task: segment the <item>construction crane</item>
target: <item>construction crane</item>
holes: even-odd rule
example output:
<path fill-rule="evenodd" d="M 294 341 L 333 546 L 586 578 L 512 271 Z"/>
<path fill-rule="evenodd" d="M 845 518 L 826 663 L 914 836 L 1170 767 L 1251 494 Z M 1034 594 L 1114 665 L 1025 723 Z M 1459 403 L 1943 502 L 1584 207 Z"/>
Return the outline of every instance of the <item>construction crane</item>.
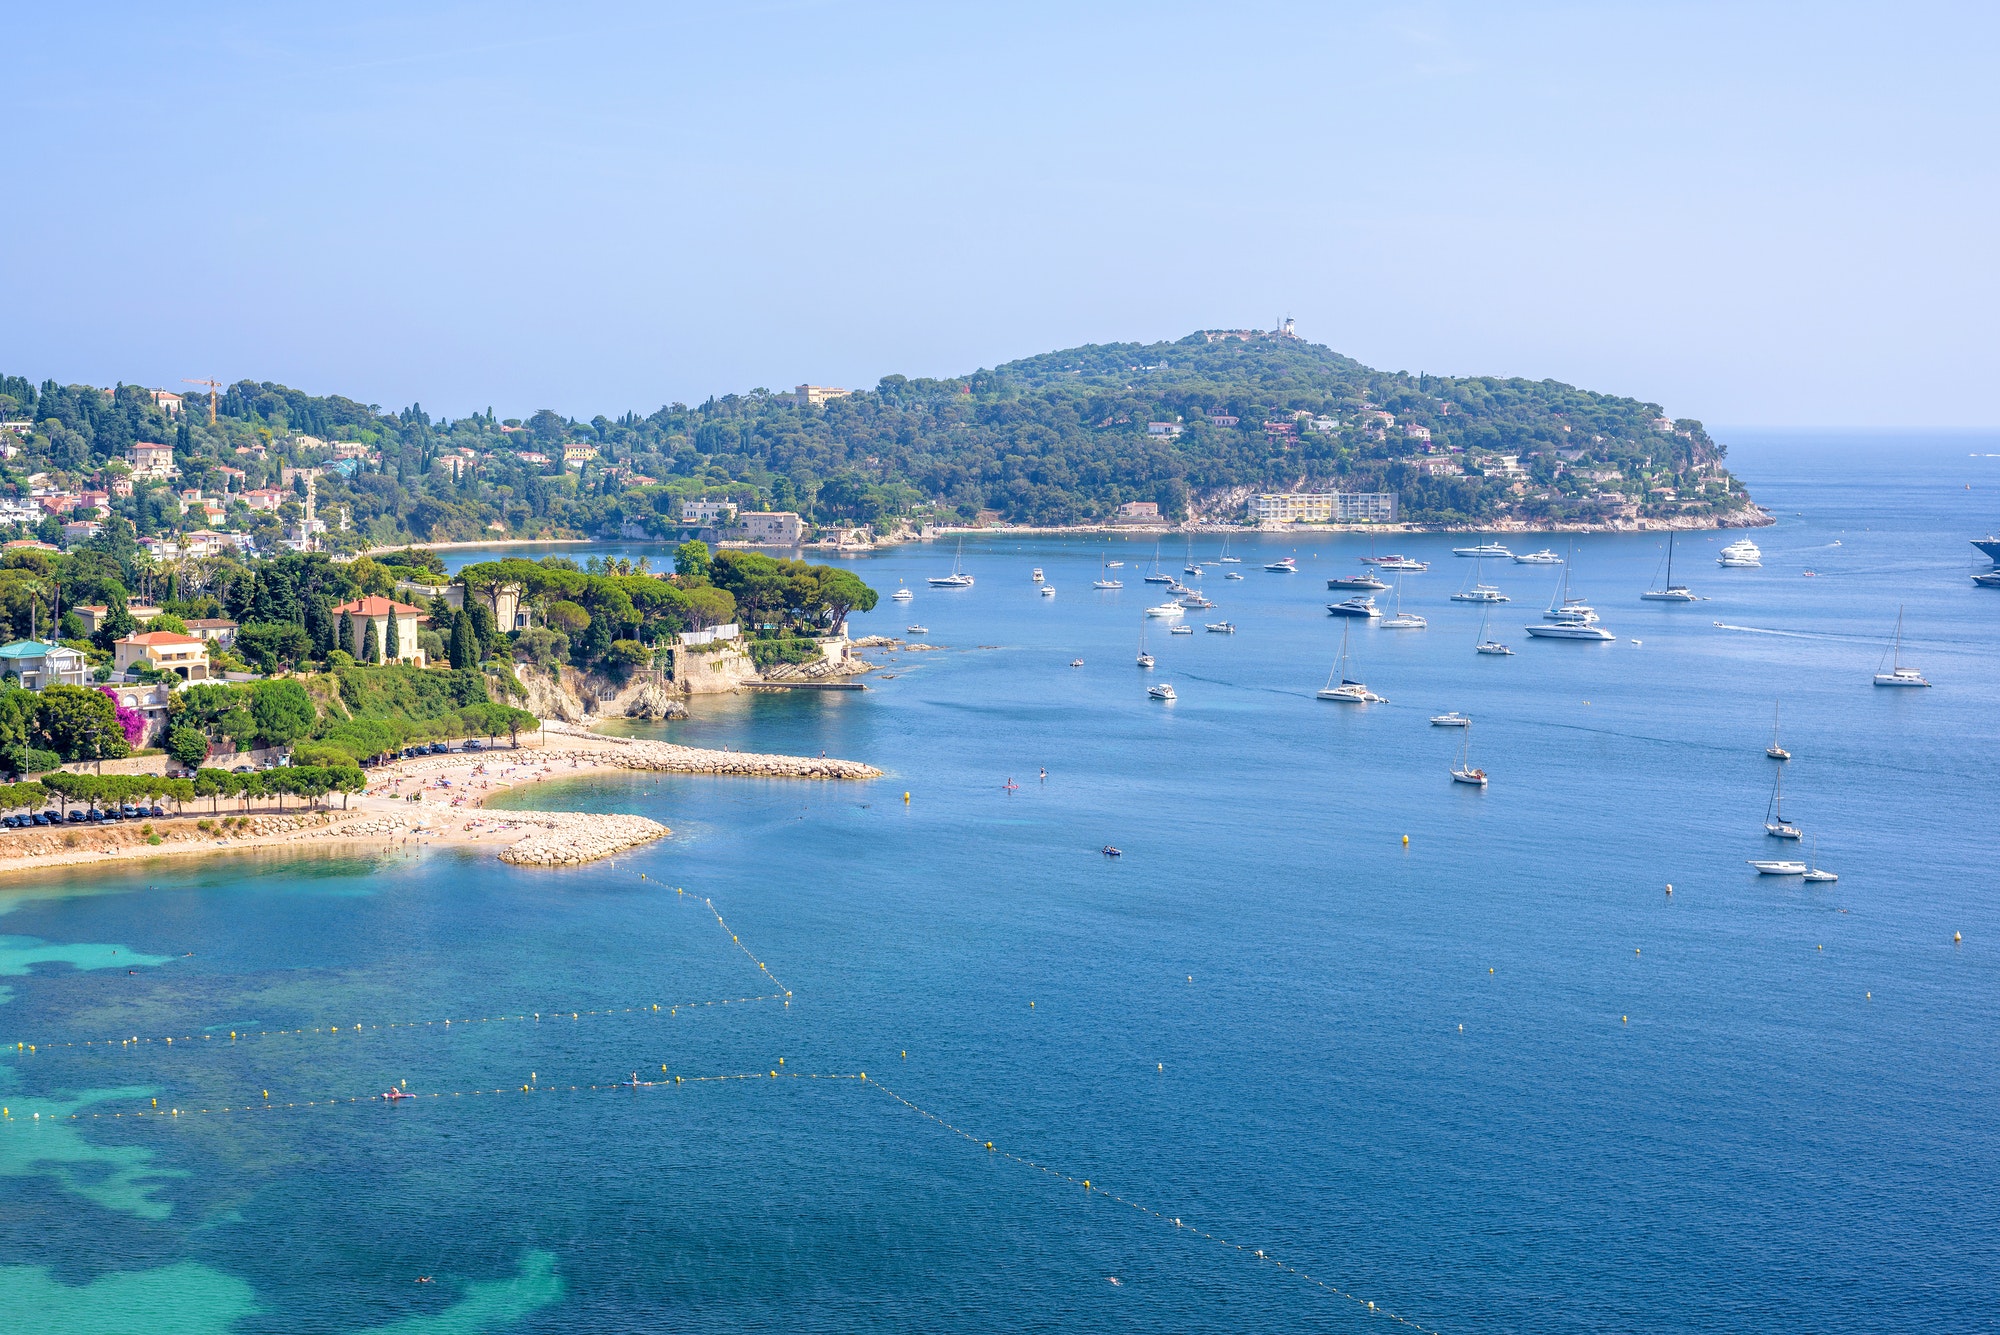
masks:
<path fill-rule="evenodd" d="M 217 402 L 222 383 L 207 379 L 190 379 L 184 378 L 183 383 L 206 386 L 210 389 L 209 415 L 211 427 L 216 425 Z"/>

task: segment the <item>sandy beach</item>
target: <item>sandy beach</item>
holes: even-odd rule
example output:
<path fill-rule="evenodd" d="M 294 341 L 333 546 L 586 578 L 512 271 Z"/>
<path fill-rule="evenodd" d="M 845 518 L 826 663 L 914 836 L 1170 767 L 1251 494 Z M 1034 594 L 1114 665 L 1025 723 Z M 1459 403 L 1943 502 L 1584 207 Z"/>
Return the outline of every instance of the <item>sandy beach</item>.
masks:
<path fill-rule="evenodd" d="M 164 819 L 41 828 L 0 835 L 0 875 L 90 864 L 254 849 L 467 846 L 492 850 L 504 861 L 527 866 L 578 866 L 666 836 L 670 829 L 646 817 L 628 814 L 485 809 L 492 795 L 558 780 L 619 771 L 726 774 L 765 778 L 867 779 L 880 772 L 859 762 L 714 750 L 603 736 L 549 722 L 536 745 L 399 760 L 370 771 L 367 790 L 326 811 L 266 806 L 246 811 L 230 801 L 189 804 L 185 814 Z"/>

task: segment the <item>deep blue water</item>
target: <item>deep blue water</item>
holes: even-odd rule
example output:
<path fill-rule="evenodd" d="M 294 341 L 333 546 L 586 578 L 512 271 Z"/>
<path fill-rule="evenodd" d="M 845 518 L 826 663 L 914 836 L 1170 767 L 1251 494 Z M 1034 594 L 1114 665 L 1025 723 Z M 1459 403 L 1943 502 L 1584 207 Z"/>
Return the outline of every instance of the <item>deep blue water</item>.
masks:
<path fill-rule="evenodd" d="M 1361 709 L 1316 701 L 1340 642 L 1323 580 L 1369 550 L 1366 537 L 1239 540 L 1245 580 L 1202 579 L 1239 635 L 1150 636 L 1176 704 L 1151 703 L 1133 661 L 1152 543 L 1019 539 L 965 544 L 974 590 L 930 591 L 951 551 L 912 546 L 854 563 L 880 589 L 911 583 L 917 601 L 854 619 L 856 633 L 924 623 L 944 652 L 896 655 L 868 693 L 705 701 L 672 739 L 867 759 L 891 772 L 868 786 L 642 777 L 574 783 L 533 800 L 650 813 L 674 827 L 671 841 L 580 872 L 521 872 L 469 853 L 163 863 L 0 890 L 0 1105 L 0 1325 L 9 1330 L 1352 1330 L 1384 1318 L 1256 1257 L 1255 1249 L 1429 1329 L 1545 1331 L 1992 1328 L 2000 1136 L 1993 811 L 1997 593 L 1971 587 L 1972 549 L 2000 515 L 2000 437 L 1737 435 L 1733 464 L 1781 523 L 1758 532 L 1763 570 L 1718 570 L 1720 534 L 1682 541 L 1677 572 L 1710 602 L 1641 604 L 1664 549 L 1656 536 L 1580 539 L 1573 577 L 1620 639 L 1602 647 L 1527 640 L 1559 570 L 1486 566 L 1513 599 L 1491 623 L 1515 657 L 1475 657 L 1479 610 L 1447 600 L 1473 573 L 1441 535 L 1394 544 L 1434 564 L 1402 587 L 1428 631 L 1354 630 L 1358 673 L 1391 702 Z M 1839 884 L 1760 878 L 1772 708 L 1783 699 L 1786 804 Z M 131 1121 L 108 1114 L 367 1096 L 395 1082 L 459 1097 Z M 1906 658 L 1938 683 L 1925 693 L 1869 685 L 1903 605 Z M 1446 708 L 1471 713 L 1484 793 L 1448 782 L 1461 737 L 1425 722 Z M 570 1094 L 569 1085 L 778 1070 L 871 1080 L 757 1079 Z M 777 991 L 698 900 L 706 895 L 791 998 L 684 1006 Z M 1167 1216 L 1148 1214 L 982 1148 L 984 1141 Z M 1107 550 L 1127 561 L 1121 594 L 1089 590 Z M 52 1042 L 172 1034 L 179 1042 L 69 1049 Z M 228 1040 L 228 1032 L 339 1025 L 346 1033 Z M 870 1087 L 878 1083 L 967 1132 L 965 1140 Z M 1294 577 L 1260 570 L 1281 551 L 1300 557 Z"/>

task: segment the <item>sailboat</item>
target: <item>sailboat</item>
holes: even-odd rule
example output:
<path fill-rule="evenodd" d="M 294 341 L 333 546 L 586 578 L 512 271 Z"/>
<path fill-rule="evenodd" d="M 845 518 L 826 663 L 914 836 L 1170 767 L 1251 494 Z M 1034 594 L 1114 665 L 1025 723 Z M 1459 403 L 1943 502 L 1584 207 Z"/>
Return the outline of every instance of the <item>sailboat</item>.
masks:
<path fill-rule="evenodd" d="M 1152 669 L 1155 665 L 1155 661 L 1148 651 L 1146 633 L 1146 620 L 1142 617 L 1140 629 L 1138 652 L 1136 662 L 1137 666 L 1142 669 Z"/>
<path fill-rule="evenodd" d="M 1222 544 L 1221 553 L 1217 559 L 1217 563 L 1228 564 L 1240 564 L 1242 559 L 1228 554 L 1228 539 L 1226 533 Z"/>
<path fill-rule="evenodd" d="M 1395 586 L 1395 614 L 1381 621 L 1381 627 L 1387 629 L 1419 629 L 1427 627 L 1427 619 L 1420 615 L 1411 613 L 1406 614 L 1400 607 L 1401 576 L 1399 572 Z"/>
<path fill-rule="evenodd" d="M 1099 580 L 1093 582 L 1093 588 L 1099 590 L 1114 590 L 1123 588 L 1122 581 L 1112 578 L 1109 574 L 1109 564 L 1107 561 L 1101 569 L 1101 576 Z"/>
<path fill-rule="evenodd" d="M 1187 542 L 1184 557 L 1184 573 L 1198 576 L 1203 572 L 1200 564 L 1194 562 L 1191 550 L 1192 546 L 1191 537 Z"/>
<path fill-rule="evenodd" d="M 963 588 L 972 587 L 975 581 L 973 577 L 963 571 L 961 561 L 963 540 L 961 537 L 955 554 L 953 570 L 949 575 L 929 578 L 927 582 L 933 587 L 954 588 Z"/>
<path fill-rule="evenodd" d="M 1480 654 L 1502 656 L 1511 656 L 1514 652 L 1510 647 L 1503 643 L 1491 639 L 1488 633 L 1487 626 L 1490 613 L 1483 613 L 1479 639 L 1475 646 L 1475 651 Z"/>
<path fill-rule="evenodd" d="M 1597 617 L 1593 609 L 1586 604 L 1580 595 L 1571 595 L 1569 582 L 1573 561 L 1573 551 L 1566 557 L 1561 581 L 1549 607 L 1544 613 L 1544 624 L 1529 624 L 1524 628 L 1531 637 L 1579 641 L 1612 642 L 1617 637 L 1596 625 Z"/>
<path fill-rule="evenodd" d="M 1151 569 L 1143 578 L 1144 583 L 1161 584 L 1173 584 L 1177 582 L 1175 576 L 1160 570 L 1158 543 L 1151 563 Z"/>
<path fill-rule="evenodd" d="M 1817 864 L 1816 841 L 1816 835 L 1812 843 L 1812 852 L 1810 865 L 1804 874 L 1804 879 L 1808 882 L 1818 882 L 1822 883 L 1837 882 L 1839 876 L 1831 871 L 1819 868 Z"/>
<path fill-rule="evenodd" d="M 1903 609 L 1899 606 L 1898 618 L 1894 643 L 1892 670 L 1887 673 L 1877 672 L 1873 679 L 1877 687 L 1928 687 L 1932 685 L 1914 668 L 1903 666 L 1900 661 L 1900 644 L 1903 621 Z"/>
<path fill-rule="evenodd" d="M 1670 530 L 1668 552 L 1666 558 L 1666 579 L 1662 588 L 1645 590 L 1640 596 L 1644 600 L 1678 602 L 1691 602 L 1700 600 L 1686 586 L 1675 584 L 1673 580 L 1673 564 L 1675 536 Z"/>
<path fill-rule="evenodd" d="M 1557 621 L 1579 620 L 1587 624 L 1596 622 L 1598 618 L 1593 608 L 1589 606 L 1582 595 L 1575 595 L 1571 593 L 1570 574 L 1573 563 L 1573 543 L 1566 550 L 1563 573 L 1557 584 L 1550 604 L 1544 613 L 1544 620 Z"/>
<path fill-rule="evenodd" d="M 1782 768 L 1776 771 L 1773 796 L 1767 810 L 1767 818 L 1764 827 L 1768 835 L 1782 839 L 1797 840 L 1802 837 L 1801 831 L 1795 826 L 1786 822 L 1782 810 Z"/>
<path fill-rule="evenodd" d="M 1790 761 L 1791 753 L 1779 744 L 1779 722 L 1778 705 L 1774 704 L 1774 728 L 1773 741 L 1766 751 L 1768 757 L 1781 761 Z"/>
<path fill-rule="evenodd" d="M 1366 685 L 1350 678 L 1349 631 L 1350 623 L 1344 621 L 1340 655 L 1334 668 L 1330 673 L 1326 687 L 1317 692 L 1318 699 L 1349 703 L 1387 702 L 1383 698 L 1371 692 Z M 1337 677 L 1340 684 L 1334 685 Z"/>
<path fill-rule="evenodd" d="M 1456 782 L 1484 788 L 1489 783 L 1484 769 L 1469 767 L 1469 742 L 1471 726 L 1469 719 L 1463 726 L 1464 735 L 1460 763 L 1451 773 L 1452 779 Z"/>

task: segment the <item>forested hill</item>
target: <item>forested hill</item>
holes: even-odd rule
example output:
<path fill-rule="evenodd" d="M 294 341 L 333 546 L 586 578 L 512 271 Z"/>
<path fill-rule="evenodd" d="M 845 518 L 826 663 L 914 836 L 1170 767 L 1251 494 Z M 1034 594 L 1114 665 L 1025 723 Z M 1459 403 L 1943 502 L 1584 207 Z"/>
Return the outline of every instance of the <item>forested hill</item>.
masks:
<path fill-rule="evenodd" d="M 165 416 L 147 390 L 127 385 L 108 392 L 0 376 L 0 417 L 21 422 L 27 449 L 3 474 L 18 495 L 39 470 L 49 485 L 102 486 L 135 440 L 171 441 L 180 473 L 170 488 L 139 479 L 134 496 L 115 501 L 145 534 L 183 525 L 176 491 L 196 487 L 229 505 L 227 526 L 272 531 L 295 518 L 304 488 L 277 510 L 235 511 L 234 494 L 280 482 L 284 465 L 324 465 L 317 513 L 353 523 L 332 545 L 640 530 L 670 536 L 684 500 L 713 496 L 750 508 L 794 510 L 820 526 L 996 516 L 1012 521 L 1059 525 L 1104 520 L 1129 501 L 1156 502 L 1165 516 L 1240 520 L 1248 493 L 1291 490 L 1396 491 L 1404 519 L 1435 523 L 1628 517 L 1707 519 L 1747 503 L 1698 420 L 1670 420 L 1658 405 L 1547 381 L 1386 373 L 1285 333 L 1209 331 L 1168 343 L 1092 345 L 1043 354 L 949 380 L 886 376 L 877 386 L 820 404 L 765 390 L 580 422 L 543 409 L 522 420 L 481 413 L 452 421 L 244 380 L 221 393 L 211 425 L 206 396 L 190 394 L 181 417 Z"/>

